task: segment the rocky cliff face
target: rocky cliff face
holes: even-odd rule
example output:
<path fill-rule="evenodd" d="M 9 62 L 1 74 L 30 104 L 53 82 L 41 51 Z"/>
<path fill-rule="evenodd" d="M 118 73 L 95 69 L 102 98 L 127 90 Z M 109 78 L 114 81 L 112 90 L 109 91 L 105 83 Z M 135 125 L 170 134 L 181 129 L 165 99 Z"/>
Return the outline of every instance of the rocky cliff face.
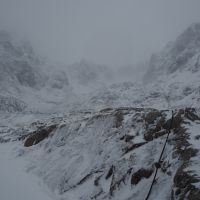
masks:
<path fill-rule="evenodd" d="M 145 82 L 148 86 L 147 87 L 161 91 L 160 96 L 164 96 L 166 100 L 171 107 L 184 106 L 189 106 L 198 107 L 199 103 L 199 92 L 200 84 L 199 80 L 200 76 L 200 64 L 199 60 L 200 56 L 200 24 L 193 24 L 182 33 L 175 41 L 170 43 L 166 47 L 161 53 L 153 55 L 150 61 L 149 69 L 145 77 Z"/>
<path fill-rule="evenodd" d="M 150 62 L 150 68 L 149 72 L 151 76 L 155 78 L 156 76 L 161 75 L 163 74 L 168 75 L 172 74 L 176 72 L 181 73 L 184 71 L 188 71 L 192 73 L 194 73 L 199 72 L 200 62 L 199 64 L 200 52 L 200 24 L 193 24 L 182 33 L 175 41 L 170 43 L 166 47 L 161 53 L 153 55 Z"/>
<path fill-rule="evenodd" d="M 38 71 L 38 67 L 42 64 L 40 59 L 38 59 L 34 52 L 32 48 L 29 44 L 24 42 L 16 41 L 10 36 L 10 34 L 4 31 L 0 31 L 0 56 L 1 60 L 0 60 L 1 82 L 1 86 L 4 84 L 8 84 L 12 81 L 15 85 L 19 85 L 33 87 L 38 87 L 43 84 L 43 80 L 41 76 Z"/>

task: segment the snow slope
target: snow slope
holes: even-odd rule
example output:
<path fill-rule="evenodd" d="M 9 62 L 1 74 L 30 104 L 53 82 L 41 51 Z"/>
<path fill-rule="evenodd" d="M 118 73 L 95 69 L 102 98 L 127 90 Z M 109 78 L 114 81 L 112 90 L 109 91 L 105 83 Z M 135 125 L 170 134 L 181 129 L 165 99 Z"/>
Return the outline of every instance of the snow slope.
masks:
<path fill-rule="evenodd" d="M 0 141 L 9 143 L 15 146 L 15 155 L 18 155 L 19 159 L 24 159 L 28 162 L 27 169 L 30 173 L 39 176 L 44 183 L 56 198 L 70 200 L 106 199 L 121 200 L 127 200 L 131 199 L 140 200 L 144 199 L 147 194 L 149 188 L 155 171 L 155 164 L 158 160 L 167 135 L 171 117 L 171 111 L 163 110 L 131 108 L 108 109 L 97 112 L 73 112 L 62 116 L 54 115 L 43 117 L 43 119 L 37 120 L 31 119 L 32 123 L 27 121 L 22 127 L 18 121 L 17 126 L 13 124 L 12 130 L 8 131 L 6 126 L 1 128 L 1 137 Z M 198 199 L 200 192 L 199 184 L 200 180 L 199 163 L 199 131 L 200 118 L 197 110 L 188 108 L 175 111 L 173 125 L 168 144 L 164 152 L 163 159 L 150 199 L 161 199 L 166 200 L 170 198 L 178 199 L 188 196 L 192 199 Z"/>
<path fill-rule="evenodd" d="M 44 185 L 42 187 L 42 184 L 37 184 L 40 182 L 39 179 L 32 175 L 26 172 L 26 165 L 27 163 L 22 159 L 14 157 L 13 150 L 12 152 L 13 146 L 14 145 L 8 144 L 1 144 L 0 147 L 0 159 L 1 163 L 0 168 L 0 198 L 3 200 L 28 200 L 26 199 L 32 200 L 39 199 L 46 200 L 55 199 L 53 196 L 47 195 L 47 190 Z"/>

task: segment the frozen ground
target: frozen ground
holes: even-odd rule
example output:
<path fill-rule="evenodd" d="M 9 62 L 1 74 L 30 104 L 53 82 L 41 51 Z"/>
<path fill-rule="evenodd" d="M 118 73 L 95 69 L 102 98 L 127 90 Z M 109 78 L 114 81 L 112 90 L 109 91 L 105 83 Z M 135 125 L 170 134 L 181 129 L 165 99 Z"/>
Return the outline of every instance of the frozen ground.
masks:
<path fill-rule="evenodd" d="M 26 172 L 26 163 L 24 160 L 17 158 L 14 157 L 12 149 L 10 143 L 6 143 L 8 144 L 1 144 L 0 147 L 0 158 L 1 162 L 0 167 L 0 192 L 1 196 L 0 199 L 3 200 L 36 200 L 34 199 L 43 200 L 47 200 L 56 199 L 48 195 L 44 185 L 41 184 L 37 178 L 29 173 Z"/>

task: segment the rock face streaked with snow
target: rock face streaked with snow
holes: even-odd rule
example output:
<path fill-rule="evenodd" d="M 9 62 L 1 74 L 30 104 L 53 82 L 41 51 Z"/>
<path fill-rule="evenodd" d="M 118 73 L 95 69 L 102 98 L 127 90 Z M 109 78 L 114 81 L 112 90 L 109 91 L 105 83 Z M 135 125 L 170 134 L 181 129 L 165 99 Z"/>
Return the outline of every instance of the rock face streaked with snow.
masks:
<path fill-rule="evenodd" d="M 105 199 L 126 200 L 134 198 L 136 200 L 144 199 L 149 189 L 155 170 L 155 164 L 158 160 L 167 135 L 171 120 L 171 112 L 166 110 L 162 111 L 151 109 L 127 108 L 119 108 L 117 109 L 109 109 L 94 113 L 85 112 L 69 113 L 63 117 L 54 116 L 41 120 L 35 121 L 28 125 L 22 128 L 15 128 L 0 138 L 2 142 L 11 140 L 13 142 L 18 143 L 18 148 L 14 151 L 29 161 L 28 171 L 38 175 L 48 185 L 49 189 L 55 193 L 59 199 L 80 200 L 96 199 L 98 200 Z M 200 192 L 199 181 L 200 174 L 199 169 L 199 128 L 200 120 L 197 110 L 188 108 L 175 111 L 172 125 L 172 129 L 167 146 L 164 152 L 160 169 L 150 199 L 182 199 L 187 196 L 189 200 L 194 199 L 199 199 Z"/>
<path fill-rule="evenodd" d="M 164 51 L 157 55 L 152 56 L 150 63 L 150 69 L 151 73 L 154 78 L 159 75 L 160 75 L 164 74 L 162 73 L 171 74 L 177 71 L 181 72 L 184 70 L 186 70 L 194 73 L 195 72 L 199 71 L 200 63 L 199 64 L 200 52 L 200 24 L 194 24 L 191 26 L 186 30 L 172 43 L 168 44 Z"/>
<path fill-rule="evenodd" d="M 174 42 L 169 44 L 164 50 L 164 51 L 156 55 L 152 56 L 150 63 L 150 68 L 146 75 L 145 79 L 152 83 L 151 88 L 161 88 L 158 90 L 163 91 L 161 94 L 166 96 L 166 100 L 174 107 L 181 106 L 194 106 L 194 107 L 199 105 L 200 83 L 199 81 L 200 75 L 200 24 L 193 24 L 180 35 Z"/>
<path fill-rule="evenodd" d="M 92 93 L 84 102 L 83 107 L 93 105 L 93 107 L 97 107 L 102 109 L 106 107 L 130 106 L 135 107 L 151 107 L 161 109 L 168 108 L 187 107 L 189 106 L 194 107 L 198 107 L 200 100 L 199 96 L 200 92 L 200 42 L 200 24 L 193 24 L 178 37 L 175 41 L 170 43 L 166 47 L 161 53 L 153 55 L 149 63 L 149 69 L 146 73 L 144 79 L 144 84 L 140 83 L 126 82 L 121 82 L 113 84 L 108 87 L 107 86 Z"/>

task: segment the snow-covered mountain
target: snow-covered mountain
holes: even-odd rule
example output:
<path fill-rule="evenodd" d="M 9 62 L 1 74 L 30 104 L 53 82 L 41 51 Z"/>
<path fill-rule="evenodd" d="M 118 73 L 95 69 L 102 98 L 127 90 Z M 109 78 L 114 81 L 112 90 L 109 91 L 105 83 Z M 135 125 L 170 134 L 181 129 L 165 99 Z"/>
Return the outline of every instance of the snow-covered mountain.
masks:
<path fill-rule="evenodd" d="M 135 107 L 148 107 L 162 109 L 182 107 L 199 107 L 200 97 L 199 98 L 200 92 L 200 24 L 193 24 L 188 28 L 173 42 L 169 43 L 163 51 L 157 54 L 153 55 L 149 63 L 149 67 L 144 77 L 144 83 L 139 83 L 141 82 L 134 83 L 134 79 L 128 82 L 119 82 L 108 87 L 105 87 L 92 93 L 82 105 L 86 106 L 90 106 L 92 105 L 102 109 L 106 107 L 130 106 Z"/>
<path fill-rule="evenodd" d="M 199 100 L 200 53 L 200 39 L 199 35 L 200 29 L 200 24 L 193 24 L 178 37 L 175 41 L 168 44 L 164 50 L 157 54 L 153 55 L 149 63 L 149 68 L 144 79 L 146 83 L 134 83 L 134 79 L 124 82 L 120 74 L 115 73 L 107 67 L 94 64 L 94 63 L 84 60 L 63 68 L 65 70 L 59 71 L 53 68 L 49 71 L 48 64 L 36 55 L 29 44 L 14 41 L 6 32 L 2 31 L 0 35 L 0 53 L 1 59 L 0 63 L 1 77 L 1 89 L 2 109 L 10 111 L 20 111 L 27 107 L 33 108 L 40 111 L 41 106 L 47 110 L 61 111 L 64 107 L 68 109 L 83 109 L 87 108 L 94 109 L 102 109 L 108 107 L 115 107 L 122 106 L 163 108 L 187 106 L 198 106 Z M 120 73 L 123 74 L 123 68 Z"/>
<path fill-rule="evenodd" d="M 29 43 L 22 41 L 17 38 L 11 36 L 8 32 L 4 31 L 0 31 L 0 111 L 17 112 L 27 110 L 41 110 L 41 108 L 50 109 L 55 106 L 52 104 L 60 103 L 60 101 L 66 99 L 66 95 L 65 93 L 69 86 L 67 75 L 64 71 L 49 71 L 44 60 L 40 56 L 36 55 L 33 49 Z"/>
<path fill-rule="evenodd" d="M 200 172 L 199 168 L 200 160 L 199 135 L 200 113 L 199 105 L 200 83 L 199 79 L 200 73 L 200 24 L 193 24 L 173 42 L 168 45 L 162 52 L 154 55 L 150 61 L 149 68 L 145 77 L 145 83 L 121 82 L 114 79 L 109 82 L 113 74 L 109 69 L 100 67 L 88 61 L 82 61 L 66 68 L 66 72 L 59 72 L 55 70 L 47 70 L 48 66 L 39 67 L 42 62 L 33 53 L 16 54 L 15 50 L 16 44 L 11 43 L 13 47 L 6 47 L 5 42 L 12 39 L 2 39 L 1 55 L 6 65 L 1 63 L 2 77 L 0 109 L 6 111 L 20 111 L 15 113 L 0 113 L 0 145 L 6 145 L 9 149 L 14 148 L 13 152 L 17 159 L 26 159 L 28 172 L 38 176 L 48 188 L 53 195 L 53 199 L 64 200 L 145 200 L 157 167 L 158 171 L 149 200 L 200 200 Z M 26 113 L 20 112 L 30 105 L 35 105 L 36 109 L 44 107 L 49 111 L 53 104 L 56 108 L 51 113 L 39 112 Z M 170 128 L 170 133 L 160 164 L 158 161 L 165 143 Z M 19 68 L 14 68 L 16 59 L 20 61 Z M 21 45 L 16 49 L 24 49 Z M 67 101 L 73 97 L 71 102 Z"/>
<path fill-rule="evenodd" d="M 19 86 L 29 87 L 34 88 L 38 88 L 45 84 L 43 83 L 45 82 L 44 77 L 40 74 L 39 70 L 39 66 L 42 64 L 40 59 L 35 55 L 31 46 L 27 43 L 14 40 L 8 32 L 4 31 L 0 31 L 0 65 L 1 79 L 0 77 L 1 85 L 1 90 L 8 90 L 15 89 L 17 90 Z"/>
<path fill-rule="evenodd" d="M 153 55 L 150 61 L 150 66 L 145 78 L 145 83 L 151 82 L 150 86 L 153 88 L 161 88 L 158 90 L 162 90 L 163 95 L 165 96 L 172 107 L 183 106 L 199 106 L 200 82 L 200 24 L 193 24 L 182 33 L 175 41 L 170 43 L 166 47 L 161 53 Z"/>
<path fill-rule="evenodd" d="M 193 24 L 188 28 L 173 42 L 169 43 L 166 47 L 161 53 L 153 55 L 150 62 L 150 65 L 148 77 L 159 78 L 157 77 L 164 74 L 166 75 L 170 75 L 174 73 L 180 73 L 186 71 L 193 73 L 199 72 L 200 68 L 200 24 Z"/>
<path fill-rule="evenodd" d="M 35 53 L 30 44 L 19 39 L 5 31 L 0 31 L 0 112 L 20 112 L 24 111 L 41 112 L 56 112 L 68 110 L 72 107 L 77 107 L 77 103 L 81 103 L 85 97 L 82 97 L 95 90 L 112 81 L 113 76 L 112 72 L 108 67 L 94 64 L 94 63 L 84 60 L 73 64 L 69 66 L 61 66 L 57 67 L 57 64 L 51 63 Z"/>

